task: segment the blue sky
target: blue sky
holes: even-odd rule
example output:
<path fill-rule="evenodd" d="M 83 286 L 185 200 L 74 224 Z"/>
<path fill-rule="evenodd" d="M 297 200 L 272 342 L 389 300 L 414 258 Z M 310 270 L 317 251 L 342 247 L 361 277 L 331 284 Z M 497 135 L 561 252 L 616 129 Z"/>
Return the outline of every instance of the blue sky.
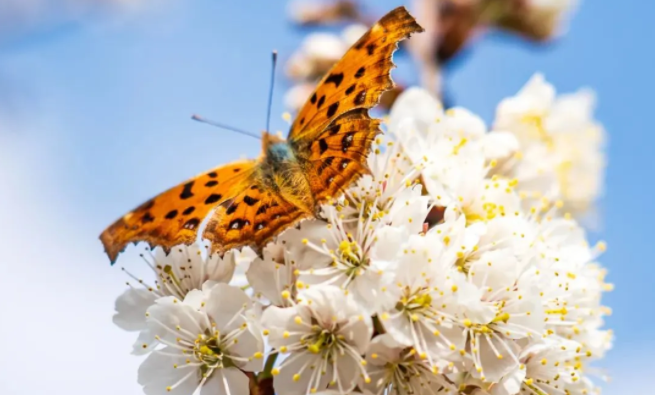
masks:
<path fill-rule="evenodd" d="M 110 267 L 97 237 L 103 227 L 140 202 L 190 176 L 228 160 L 257 155 L 261 147 L 253 140 L 189 121 L 189 114 L 197 113 L 253 131 L 264 129 L 271 49 L 277 49 L 283 62 L 300 42 L 303 32 L 287 24 L 285 2 L 219 2 L 211 0 L 181 1 L 168 0 L 153 9 L 109 19 L 54 21 L 21 35 L 0 39 L 0 182 L 3 193 L 0 208 L 0 264 L 4 272 L 0 282 L 5 292 L 0 309 L 12 325 L 0 325 L 0 334 L 9 349 L 0 354 L 0 370 L 11 379 L 0 382 L 0 394 L 23 395 L 55 387 L 72 394 L 140 394 L 135 372 L 138 361 L 128 355 L 133 337 L 111 326 L 113 299 L 122 291 L 125 278 L 118 267 Z M 541 71 L 563 93 L 586 85 L 597 91 L 599 100 L 597 115 L 609 133 L 607 191 L 601 203 L 604 227 L 589 238 L 607 240 L 610 250 L 601 258 L 617 288 L 604 300 L 614 311 L 607 324 L 616 330 L 617 343 L 605 364 L 613 373 L 616 382 L 608 394 L 626 393 L 647 353 L 655 351 L 655 339 L 651 338 L 655 266 L 643 247 L 649 245 L 651 225 L 655 220 L 652 204 L 655 161 L 651 152 L 655 140 L 648 124 L 654 87 L 651 37 L 655 37 L 654 4 L 636 0 L 617 2 L 584 0 L 570 26 L 570 34 L 548 48 L 535 49 L 520 40 L 497 34 L 483 40 L 448 72 L 448 87 L 456 104 L 466 106 L 491 121 L 497 101 L 516 92 L 534 72 Z M 273 130 L 287 130 L 279 115 L 283 112 L 283 78 L 273 100 Z M 366 3 L 380 15 L 401 2 L 386 0 Z M 396 69 L 395 75 L 410 83 L 417 81 L 414 68 Z M 34 365 L 34 359 L 53 361 L 54 367 L 43 371 Z M 128 251 L 123 264 L 135 258 Z"/>

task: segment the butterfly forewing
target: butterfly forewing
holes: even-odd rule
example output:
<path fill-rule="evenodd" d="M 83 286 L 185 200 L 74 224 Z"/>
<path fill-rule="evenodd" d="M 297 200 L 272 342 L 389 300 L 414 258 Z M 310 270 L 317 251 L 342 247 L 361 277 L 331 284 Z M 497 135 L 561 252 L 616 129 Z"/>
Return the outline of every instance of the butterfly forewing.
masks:
<path fill-rule="evenodd" d="M 372 142 L 380 132 L 380 121 L 369 118 L 368 110 L 377 104 L 382 93 L 394 87 L 389 71 L 394 67 L 392 56 L 399 42 L 414 33 L 424 31 L 404 7 L 399 7 L 387 14 L 356 42 L 322 80 L 296 117 L 289 135 L 290 144 L 297 148 L 297 156 L 306 161 L 307 174 L 315 200 L 321 202 L 338 195 L 357 178 L 368 171 L 366 160 Z"/>
<path fill-rule="evenodd" d="M 356 108 L 371 108 L 377 104 L 382 93 L 394 86 L 389 72 L 393 67 L 392 54 L 397 48 L 398 42 L 409 37 L 412 33 L 424 31 L 404 7 L 399 7 L 390 12 L 382 18 L 351 47 L 339 62 L 337 62 L 321 81 L 310 98 L 301 109 L 293 123 L 289 136 L 290 141 L 301 139 L 313 139 L 339 115 Z"/>
<path fill-rule="evenodd" d="M 253 175 L 255 161 L 239 161 L 213 169 L 188 180 L 148 201 L 122 217 L 104 231 L 100 238 L 112 263 L 116 260 L 117 255 L 131 242 L 145 241 L 152 246 L 160 246 L 167 250 L 180 243 L 190 244 L 196 240 L 198 228 L 209 212 L 231 196 L 233 190 L 246 183 Z"/>

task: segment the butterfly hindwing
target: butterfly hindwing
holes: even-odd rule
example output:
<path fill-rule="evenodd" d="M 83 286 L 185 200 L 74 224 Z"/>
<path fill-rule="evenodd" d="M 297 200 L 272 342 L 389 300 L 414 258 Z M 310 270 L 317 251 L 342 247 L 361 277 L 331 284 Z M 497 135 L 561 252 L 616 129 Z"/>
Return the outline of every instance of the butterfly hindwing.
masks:
<path fill-rule="evenodd" d="M 117 255 L 131 242 L 145 241 L 152 246 L 160 246 L 166 250 L 180 243 L 190 244 L 196 241 L 198 228 L 210 211 L 224 201 L 231 198 L 232 192 L 252 176 L 256 161 L 239 161 L 210 170 L 186 181 L 153 198 L 122 217 L 104 231 L 100 238 L 112 263 L 116 260 Z"/>
<path fill-rule="evenodd" d="M 398 42 L 409 37 L 412 33 L 424 31 L 404 7 L 398 7 L 384 16 L 348 50 L 341 60 L 337 62 L 320 82 L 310 98 L 300 110 L 291 128 L 288 140 L 313 139 L 335 119 L 340 115 L 353 109 L 360 108 L 370 109 L 377 104 L 382 93 L 394 86 L 389 72 L 393 67 L 392 54 L 397 48 Z"/>
<path fill-rule="evenodd" d="M 281 195 L 267 188 L 261 183 L 255 181 L 252 185 L 246 188 L 229 201 L 225 202 L 214 212 L 205 229 L 203 237 L 212 243 L 212 252 L 223 253 L 230 249 L 245 246 L 249 246 L 256 250 L 260 250 L 265 244 L 284 229 L 310 214 L 284 199 Z"/>
<path fill-rule="evenodd" d="M 369 117 L 366 109 L 356 109 L 340 116 L 312 142 L 308 161 L 307 172 L 312 192 L 316 200 L 325 201 L 331 197 L 335 197 L 355 179 L 370 172 L 366 162 L 372 141 L 380 131 L 380 121 Z"/>

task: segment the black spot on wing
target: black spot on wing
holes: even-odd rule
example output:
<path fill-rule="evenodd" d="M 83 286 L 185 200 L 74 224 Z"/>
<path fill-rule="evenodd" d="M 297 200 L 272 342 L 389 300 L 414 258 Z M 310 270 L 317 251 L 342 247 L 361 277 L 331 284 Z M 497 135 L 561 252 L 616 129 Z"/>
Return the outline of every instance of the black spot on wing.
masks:
<path fill-rule="evenodd" d="M 246 195 L 243 200 L 247 205 L 252 207 L 254 205 L 258 202 L 259 202 L 259 199 L 254 198 L 247 195 Z"/>
<path fill-rule="evenodd" d="M 194 185 L 194 181 L 187 182 L 189 183 L 184 184 L 183 189 L 180 195 L 181 200 L 182 199 L 187 199 L 193 197 L 194 195 L 192 191 L 193 185 Z"/>
<path fill-rule="evenodd" d="M 321 139 L 319 140 L 319 144 L 320 154 L 321 154 L 325 153 L 328 149 L 329 148 L 327 143 L 325 139 Z"/>
<path fill-rule="evenodd" d="M 325 101 L 325 95 L 322 95 L 318 100 L 317 105 L 317 109 L 320 109 L 324 103 Z"/>
<path fill-rule="evenodd" d="M 213 204 L 219 201 L 222 197 L 222 195 L 220 194 L 212 194 L 205 200 L 205 204 Z"/>
<path fill-rule="evenodd" d="M 205 183 L 206 188 L 207 187 L 212 187 L 218 185 L 218 181 L 214 180 L 211 180 Z"/>
<path fill-rule="evenodd" d="M 354 76 L 356 78 L 360 78 L 364 76 L 365 72 L 365 68 L 366 67 L 362 66 L 356 72 Z"/>
<path fill-rule="evenodd" d="M 239 203 L 233 203 L 227 208 L 226 212 L 228 215 L 232 214 L 237 210 L 238 204 Z"/>
<path fill-rule="evenodd" d="M 192 230 L 196 228 L 200 223 L 200 219 L 198 218 L 193 218 L 191 219 L 190 219 L 182 226 L 186 229 Z"/>
<path fill-rule="evenodd" d="M 356 95 L 353 101 L 354 105 L 363 105 L 366 99 L 367 90 L 362 90 Z"/>
<path fill-rule="evenodd" d="M 184 215 L 188 215 L 194 212 L 195 211 L 195 207 L 193 206 L 192 206 L 188 207 L 188 208 L 184 210 L 182 214 Z"/>
<path fill-rule="evenodd" d="M 326 78 L 325 83 L 325 84 L 332 83 L 338 88 L 342 82 L 344 77 L 344 73 L 332 73 Z"/>
<path fill-rule="evenodd" d="M 334 135 L 338 134 L 341 128 L 341 125 L 336 125 L 330 129 L 329 133 L 330 135 Z"/>
<path fill-rule="evenodd" d="M 356 87 L 356 84 L 352 84 L 351 86 L 346 89 L 345 94 L 348 95 L 352 94 L 354 91 Z"/>
<path fill-rule="evenodd" d="M 176 210 L 174 209 L 167 213 L 165 216 L 166 219 L 174 219 L 178 214 L 178 210 Z"/>
<path fill-rule="evenodd" d="M 327 113 L 327 117 L 330 118 L 335 115 L 335 114 L 337 111 L 339 106 L 339 102 L 335 102 L 328 107 Z"/>
<path fill-rule="evenodd" d="M 144 224 L 147 223 L 153 222 L 155 219 L 150 212 L 146 212 L 141 219 Z"/>

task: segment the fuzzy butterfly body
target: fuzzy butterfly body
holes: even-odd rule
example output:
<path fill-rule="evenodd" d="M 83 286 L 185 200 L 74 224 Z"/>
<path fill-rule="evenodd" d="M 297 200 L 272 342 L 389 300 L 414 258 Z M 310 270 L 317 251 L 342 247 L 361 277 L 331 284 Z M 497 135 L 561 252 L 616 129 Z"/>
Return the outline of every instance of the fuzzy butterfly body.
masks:
<path fill-rule="evenodd" d="M 199 175 L 155 197 L 124 216 L 105 230 L 100 238 L 112 263 L 130 242 L 144 241 L 153 246 L 160 246 L 166 250 L 180 243 L 190 244 L 196 241 L 201 223 L 210 215 L 202 237 L 212 242 L 212 252 L 222 253 L 230 249 L 248 246 L 258 250 L 283 230 L 303 219 L 316 217 L 321 203 L 338 196 L 356 179 L 369 172 L 366 161 L 372 142 L 380 132 L 380 121 L 369 116 L 368 110 L 377 104 L 382 93 L 394 87 L 389 71 L 394 67 L 392 56 L 399 42 L 422 29 L 404 7 L 399 7 L 387 14 L 356 42 L 320 82 L 312 95 L 297 115 L 286 141 L 267 132 L 262 135 L 263 149 L 259 159 L 236 162 L 221 166 Z"/>

